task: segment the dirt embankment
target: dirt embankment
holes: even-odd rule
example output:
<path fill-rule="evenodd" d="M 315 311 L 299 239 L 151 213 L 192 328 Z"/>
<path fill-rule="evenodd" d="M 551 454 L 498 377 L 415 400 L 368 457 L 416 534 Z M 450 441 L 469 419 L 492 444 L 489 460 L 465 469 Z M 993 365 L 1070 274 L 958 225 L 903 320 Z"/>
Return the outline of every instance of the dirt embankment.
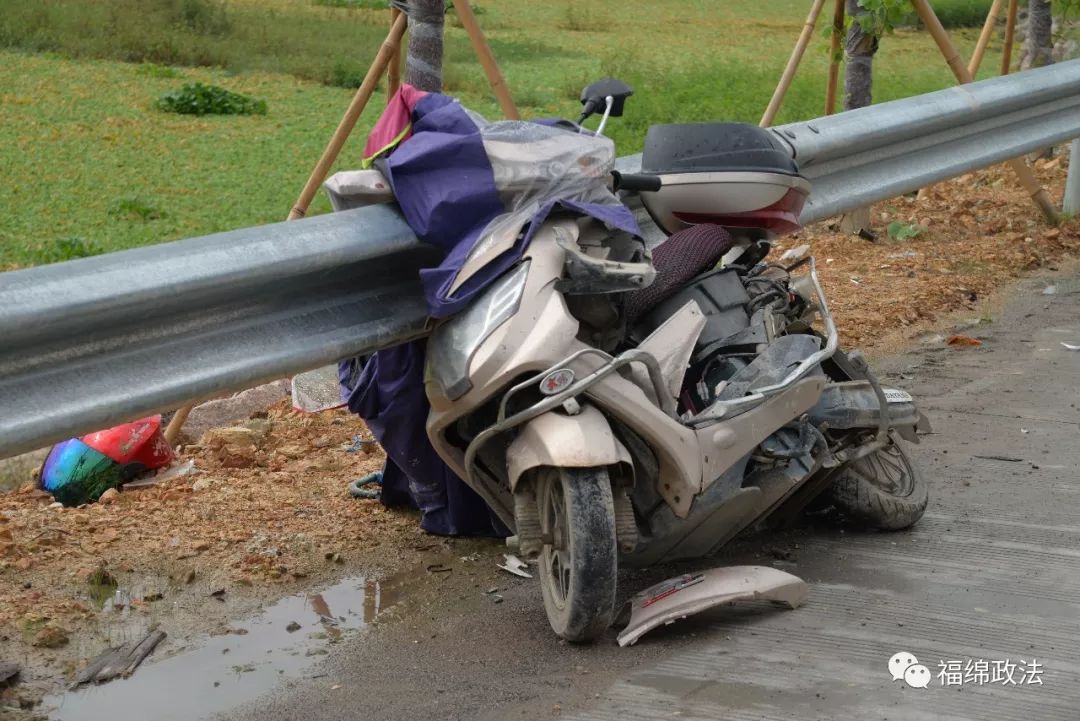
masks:
<path fill-rule="evenodd" d="M 192 460 L 199 472 L 144 489 L 122 493 L 112 501 L 68 510 L 29 485 L 0 498 L 0 660 L 22 663 L 24 683 L 4 692 L 6 704 L 16 704 L 67 678 L 84 662 L 115 641 L 131 618 L 161 622 L 174 637 L 228 627 L 229 620 L 281 595 L 352 573 L 409 565 L 434 542 L 419 530 L 414 513 L 385 510 L 374 501 L 356 501 L 345 491 L 348 481 L 382 466 L 380 449 L 357 450 L 353 439 L 370 437 L 362 422 L 342 411 L 304 417 L 282 403 L 232 429 L 214 430 L 180 452 L 183 460 Z M 1060 228 L 1048 228 L 1006 169 L 996 168 L 960 178 L 875 207 L 875 223 L 883 229 L 877 242 L 842 235 L 820 225 L 781 242 L 781 249 L 810 243 L 845 344 L 874 348 L 890 337 L 912 338 L 945 314 L 969 311 L 973 321 L 993 322 L 988 295 L 1026 273 L 1075 255 L 1080 247 L 1080 224 L 1073 221 Z M 1039 177 L 1058 198 L 1065 179 L 1065 159 L 1035 162 Z M 890 237 L 883 228 L 892 222 L 895 235 L 914 235 L 905 239 Z"/>

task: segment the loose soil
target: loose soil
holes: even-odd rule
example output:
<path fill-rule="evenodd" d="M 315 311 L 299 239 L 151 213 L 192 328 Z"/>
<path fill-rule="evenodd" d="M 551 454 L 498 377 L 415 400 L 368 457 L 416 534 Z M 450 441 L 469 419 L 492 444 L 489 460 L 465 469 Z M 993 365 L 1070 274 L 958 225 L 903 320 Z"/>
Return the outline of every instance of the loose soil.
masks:
<path fill-rule="evenodd" d="M 198 473 L 119 494 L 113 501 L 72 509 L 60 507 L 30 483 L 0 499 L 0 660 L 23 664 L 23 683 L 2 692 L 5 705 L 26 704 L 65 681 L 88 659 L 125 637 L 125 628 L 159 623 L 171 634 L 158 654 L 199 633 L 228 632 L 230 622 L 290 593 L 356 574 L 383 574 L 420 565 L 434 549 L 450 558 L 468 555 L 495 556 L 499 544 L 434 538 L 419 531 L 416 514 L 349 497 L 346 483 L 383 465 L 382 450 L 348 452 L 356 437 L 369 438 L 363 422 L 341 410 L 302 416 L 283 402 L 236 427 L 207 431 L 198 443 L 181 448 L 181 460 L 193 460 Z M 845 344 L 878 351 L 908 341 L 958 312 L 972 324 L 993 323 L 992 293 L 1035 269 L 1064 264 L 1080 250 L 1080 225 L 1075 221 L 1050 229 L 1006 169 L 995 168 L 965 176 L 875 207 L 875 226 L 900 222 L 921 229 L 916 237 L 897 241 L 882 231 L 876 243 L 838 233 L 823 224 L 783 240 L 777 253 L 809 243 Z M 1035 173 L 1056 198 L 1064 184 L 1066 158 L 1036 161 Z"/>

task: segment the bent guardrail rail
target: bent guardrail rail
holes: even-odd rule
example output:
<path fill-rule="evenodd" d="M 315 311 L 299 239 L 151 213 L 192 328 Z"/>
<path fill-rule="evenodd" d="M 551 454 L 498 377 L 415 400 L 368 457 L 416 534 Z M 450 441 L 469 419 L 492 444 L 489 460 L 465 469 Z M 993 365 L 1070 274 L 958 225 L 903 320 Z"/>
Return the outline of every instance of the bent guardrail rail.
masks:
<path fill-rule="evenodd" d="M 436 263 L 437 253 L 417 241 L 395 207 L 383 205 L 241 230 L 0 274 L 0 458 L 146 414 L 253 385 L 422 336 L 426 331 L 425 307 L 418 282 L 418 269 Z M 787 144 L 814 187 L 801 220 L 811 222 L 1080 136 L 1080 60 L 1047 67 L 773 129 Z M 621 158 L 618 167 L 629 172 L 640 168 L 640 155 Z M 647 235 L 658 236 L 654 225 L 643 215 Z"/>

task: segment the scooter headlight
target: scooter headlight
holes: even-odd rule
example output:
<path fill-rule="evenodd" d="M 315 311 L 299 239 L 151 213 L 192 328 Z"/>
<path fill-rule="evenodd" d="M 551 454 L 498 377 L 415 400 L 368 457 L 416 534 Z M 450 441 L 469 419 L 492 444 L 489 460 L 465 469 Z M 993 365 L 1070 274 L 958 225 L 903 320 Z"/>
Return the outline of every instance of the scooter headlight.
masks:
<path fill-rule="evenodd" d="M 472 385 L 468 375 L 470 361 L 477 348 L 501 325 L 515 314 L 519 306 L 528 274 L 529 261 L 525 261 L 508 271 L 475 300 L 467 309 L 435 329 L 431 336 L 427 346 L 426 380 L 438 383 L 446 397 L 452 400 L 458 399 L 471 389 Z"/>

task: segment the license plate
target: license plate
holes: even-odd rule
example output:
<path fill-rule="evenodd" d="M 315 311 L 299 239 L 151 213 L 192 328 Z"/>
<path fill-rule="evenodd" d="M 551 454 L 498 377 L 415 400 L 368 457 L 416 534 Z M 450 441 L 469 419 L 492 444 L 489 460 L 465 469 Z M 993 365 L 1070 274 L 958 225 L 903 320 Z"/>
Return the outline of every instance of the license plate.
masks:
<path fill-rule="evenodd" d="M 913 401 L 913 397 L 905 391 L 897 389 L 883 389 L 883 392 L 888 403 L 908 403 Z"/>

